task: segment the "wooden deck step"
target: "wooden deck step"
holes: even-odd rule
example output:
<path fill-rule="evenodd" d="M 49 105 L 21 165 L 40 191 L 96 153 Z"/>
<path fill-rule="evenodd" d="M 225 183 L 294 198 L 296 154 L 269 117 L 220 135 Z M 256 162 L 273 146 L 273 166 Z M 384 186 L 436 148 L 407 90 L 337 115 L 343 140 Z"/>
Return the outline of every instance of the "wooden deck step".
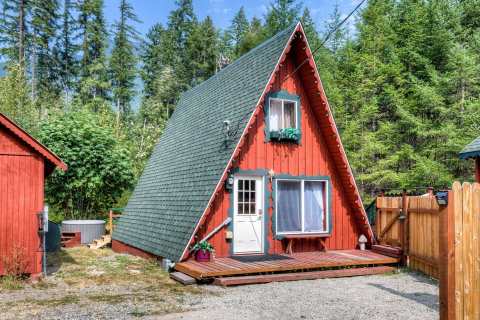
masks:
<path fill-rule="evenodd" d="M 402 256 L 403 251 L 401 248 L 397 247 L 390 246 L 386 245 L 372 245 L 372 251 L 378 253 L 388 256 L 396 258 L 401 258 Z"/>
<path fill-rule="evenodd" d="M 357 268 L 349 269 L 329 270 L 309 272 L 300 272 L 279 274 L 263 275 L 240 276 L 236 277 L 230 277 L 214 278 L 214 285 L 225 286 L 229 286 L 253 284 L 258 284 L 274 282 L 305 280 L 309 280 L 329 278 L 349 277 L 369 275 L 382 274 L 393 272 L 396 268 L 387 266 L 376 266 L 378 267 Z"/>
<path fill-rule="evenodd" d="M 191 285 L 196 283 L 196 279 L 193 278 L 181 272 L 174 272 L 170 273 L 170 278 L 171 278 L 176 281 L 179 282 L 184 285 Z"/>
<path fill-rule="evenodd" d="M 96 239 L 90 244 L 87 246 L 91 249 L 99 249 L 104 247 L 110 244 L 111 242 L 111 235 L 104 235 L 100 238 L 102 239 Z"/>

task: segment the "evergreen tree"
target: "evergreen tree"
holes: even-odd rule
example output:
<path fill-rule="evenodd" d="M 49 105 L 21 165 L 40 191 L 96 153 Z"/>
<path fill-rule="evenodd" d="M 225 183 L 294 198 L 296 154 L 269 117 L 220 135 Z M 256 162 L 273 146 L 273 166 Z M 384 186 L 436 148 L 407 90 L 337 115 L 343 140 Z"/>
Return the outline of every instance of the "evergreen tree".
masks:
<path fill-rule="evenodd" d="M 192 0 L 176 0 L 177 8 L 170 13 L 168 21 L 168 40 L 164 49 L 165 62 L 172 67 L 177 78 L 177 85 L 179 93 L 187 89 L 191 85 L 192 77 L 190 70 L 191 66 L 187 56 L 187 40 L 191 35 L 197 24 L 197 19 L 193 10 Z"/>
<path fill-rule="evenodd" d="M 58 63 L 58 73 L 60 84 L 64 91 L 66 102 L 69 103 L 69 95 L 73 89 L 78 73 L 78 64 L 79 62 L 77 57 L 79 48 L 78 44 L 75 41 L 78 35 L 78 25 L 73 13 L 78 4 L 73 0 L 64 0 L 63 5 L 63 11 L 60 23 L 60 30 L 57 41 L 57 44 L 54 52 Z"/>
<path fill-rule="evenodd" d="M 81 106 L 85 106 L 94 111 L 98 111 L 106 106 L 109 100 L 109 95 L 110 85 L 107 72 L 106 54 L 107 42 L 107 34 L 103 12 L 103 0 L 82 0 L 79 7 L 79 26 L 81 42 L 81 58 L 79 72 L 79 78 L 76 101 Z"/>
<path fill-rule="evenodd" d="M 218 54 L 218 34 L 213 25 L 213 22 L 209 16 L 207 16 L 204 21 L 196 25 L 193 31 L 187 40 L 187 58 L 190 62 L 191 68 L 189 77 L 191 79 L 191 85 L 195 85 L 204 81 L 214 74 L 216 69 Z"/>
<path fill-rule="evenodd" d="M 57 61 L 54 54 L 54 46 L 58 27 L 59 7 L 57 0 L 31 0 L 31 14 L 32 44 L 31 48 L 32 60 L 31 73 L 32 71 L 32 86 L 33 90 L 32 95 L 35 99 L 38 98 L 40 102 L 39 106 L 43 109 L 43 103 L 55 98 L 59 95 L 61 88 L 59 87 Z"/>
<path fill-rule="evenodd" d="M 28 36 L 27 21 L 30 10 L 30 0 L 3 0 L 2 2 L 0 22 L 0 52 L 2 56 L 12 63 L 18 63 L 23 68 L 25 65 Z"/>
<path fill-rule="evenodd" d="M 238 52 L 238 57 L 246 53 L 252 49 L 265 40 L 266 36 L 264 27 L 263 27 L 261 22 L 257 17 L 253 17 L 249 27 L 248 32 L 244 36 L 239 45 Z"/>
<path fill-rule="evenodd" d="M 342 19 L 341 14 L 338 3 L 336 3 L 333 11 L 329 19 L 326 24 L 325 36 L 331 33 L 331 34 L 326 44 L 331 51 L 336 54 L 338 50 L 342 47 L 345 40 L 346 35 L 346 31 L 344 26 L 340 26 Z"/>
<path fill-rule="evenodd" d="M 277 33 L 286 28 L 295 22 L 299 20 L 302 4 L 295 0 L 275 0 L 270 4 L 269 11 L 266 15 L 265 20 L 265 28 L 267 36 L 268 37 L 272 36 Z"/>
<path fill-rule="evenodd" d="M 233 52 L 234 56 L 233 58 L 237 58 L 239 54 L 240 46 L 241 43 L 249 30 L 249 23 L 244 10 L 243 5 L 235 15 L 229 28 L 228 29 L 227 34 L 230 41 L 229 45 L 233 48 Z"/>
<path fill-rule="evenodd" d="M 134 41 L 139 38 L 138 33 L 132 25 L 131 22 L 140 22 L 133 11 L 133 7 L 125 0 L 121 0 L 120 7 L 120 19 L 115 25 L 114 46 L 112 52 L 110 64 L 110 70 L 112 79 L 113 97 L 117 109 L 124 117 L 129 115 L 131 111 L 131 102 L 135 94 L 135 79 L 137 75 L 137 67 L 136 69 L 137 59 L 135 53 L 135 48 Z"/>
<path fill-rule="evenodd" d="M 143 81 L 144 87 L 143 91 L 144 99 L 147 99 L 154 95 L 156 91 L 156 87 L 155 83 L 159 75 L 162 71 L 166 64 L 164 53 L 164 49 L 167 44 L 167 36 L 166 31 L 161 24 L 157 23 L 148 31 L 146 38 L 142 45 L 141 55 L 142 67 L 140 74 Z"/>

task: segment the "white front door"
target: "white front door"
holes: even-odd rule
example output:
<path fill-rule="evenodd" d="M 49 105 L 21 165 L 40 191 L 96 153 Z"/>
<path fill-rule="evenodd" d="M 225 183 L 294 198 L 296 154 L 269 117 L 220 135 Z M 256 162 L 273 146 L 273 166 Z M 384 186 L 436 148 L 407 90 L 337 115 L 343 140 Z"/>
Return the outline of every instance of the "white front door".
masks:
<path fill-rule="evenodd" d="M 234 182 L 234 211 L 233 250 L 233 254 L 254 253 L 263 253 L 263 193 L 263 177 L 236 176 Z"/>

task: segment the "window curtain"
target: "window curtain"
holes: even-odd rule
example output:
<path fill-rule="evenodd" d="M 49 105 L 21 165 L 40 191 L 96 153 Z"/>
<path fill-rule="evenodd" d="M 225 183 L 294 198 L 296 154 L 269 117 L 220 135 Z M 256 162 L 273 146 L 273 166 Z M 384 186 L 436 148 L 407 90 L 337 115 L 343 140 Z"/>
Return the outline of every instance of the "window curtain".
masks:
<path fill-rule="evenodd" d="M 281 129 L 282 113 L 282 103 L 280 100 L 276 100 L 272 99 L 270 102 L 269 113 L 270 131 L 278 131 Z"/>
<path fill-rule="evenodd" d="M 277 181 L 277 206 L 276 210 L 277 214 L 277 224 L 278 232 L 301 232 L 301 185 L 299 181 Z"/>
<path fill-rule="evenodd" d="M 286 101 L 284 103 L 284 122 L 283 127 L 286 128 L 294 128 L 296 127 L 295 114 L 295 103 Z"/>
<path fill-rule="evenodd" d="M 324 224 L 325 211 L 324 204 L 324 195 L 325 183 L 317 181 L 304 181 L 304 199 L 305 219 L 304 224 L 305 232 L 321 232 L 325 231 Z"/>

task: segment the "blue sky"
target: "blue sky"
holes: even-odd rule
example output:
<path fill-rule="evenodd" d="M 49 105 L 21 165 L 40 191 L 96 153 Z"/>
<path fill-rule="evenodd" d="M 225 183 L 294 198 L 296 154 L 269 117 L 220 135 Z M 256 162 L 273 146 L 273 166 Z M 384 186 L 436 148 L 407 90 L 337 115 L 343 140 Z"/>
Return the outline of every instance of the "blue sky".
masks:
<path fill-rule="evenodd" d="M 207 15 L 211 16 L 216 26 L 222 28 L 226 28 L 230 23 L 234 14 L 243 6 L 249 19 L 254 16 L 263 17 L 271 1 L 269 0 L 193 0 L 194 9 L 198 17 L 203 20 Z M 145 34 L 152 25 L 158 22 L 165 24 L 168 18 L 169 12 L 175 8 L 174 0 L 129 0 L 138 16 L 143 23 L 138 25 L 137 28 L 141 33 Z M 360 0 L 304 0 L 302 3 L 310 8 L 312 16 L 316 23 L 317 27 L 320 31 L 324 28 L 325 24 L 333 10 L 335 3 L 339 4 L 342 14 L 347 15 L 355 6 Z M 107 19 L 110 24 L 118 18 L 118 7 L 120 0 L 105 0 L 106 9 L 105 11 Z"/>

